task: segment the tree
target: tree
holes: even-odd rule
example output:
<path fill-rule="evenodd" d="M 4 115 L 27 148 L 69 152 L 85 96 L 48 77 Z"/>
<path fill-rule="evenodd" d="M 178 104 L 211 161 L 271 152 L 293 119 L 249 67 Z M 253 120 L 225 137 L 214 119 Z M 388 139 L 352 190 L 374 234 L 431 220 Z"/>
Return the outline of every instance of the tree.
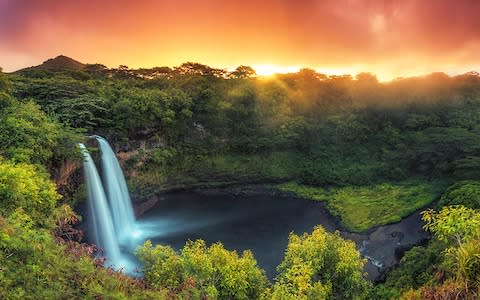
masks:
<path fill-rule="evenodd" d="M 49 217 L 55 207 L 56 203 L 61 197 L 56 191 L 56 186 L 48 179 L 48 174 L 39 167 L 29 164 L 21 163 L 15 164 L 11 162 L 0 160 L 0 200 L 0 213 L 4 215 L 8 215 L 15 211 L 16 208 L 21 208 L 31 216 L 34 223 L 39 224 L 44 226 L 48 225 Z"/>
<path fill-rule="evenodd" d="M 272 299 L 358 299 L 364 297 L 369 287 L 369 283 L 363 276 L 363 267 L 367 260 L 361 258 L 360 254 L 356 248 L 354 242 L 345 240 L 336 233 L 328 233 L 320 226 L 316 226 L 311 234 L 305 233 L 301 236 L 291 233 L 284 260 L 277 268 L 279 274 L 272 289 Z"/>
<path fill-rule="evenodd" d="M 96 78 L 100 78 L 105 77 L 108 72 L 109 72 L 108 68 L 104 65 L 100 64 L 86 64 L 83 68 L 82 70 L 87 73 Z"/>
<path fill-rule="evenodd" d="M 364 72 L 357 74 L 355 77 L 356 80 L 360 82 L 373 84 L 377 84 L 378 82 L 376 75 L 369 73 Z"/>
<path fill-rule="evenodd" d="M 215 299 L 257 299 L 265 288 L 267 281 L 263 271 L 258 266 L 250 251 L 246 251 L 240 256 L 234 251 L 227 251 L 220 242 L 207 247 L 203 240 L 187 242 L 179 254 L 169 246 L 157 245 L 154 248 L 149 240 L 136 250 L 136 254 L 144 265 L 143 270 L 147 283 L 155 288 L 165 287 L 176 291 L 196 287 L 198 299 L 204 297 Z"/>
<path fill-rule="evenodd" d="M 465 207 L 461 205 L 455 205 L 442 208 L 439 212 L 435 212 L 433 209 L 429 209 L 423 212 L 422 213 L 422 218 L 426 224 L 424 226 L 425 229 L 431 231 L 441 241 L 458 246 L 462 246 L 463 243 L 479 237 L 480 231 L 480 215 L 477 211 Z"/>
<path fill-rule="evenodd" d="M 239 66 L 232 72 L 229 74 L 234 78 L 248 78 L 252 77 L 256 75 L 256 71 L 251 67 L 250 66 L 246 66 L 240 65 L 242 66 Z"/>
<path fill-rule="evenodd" d="M 113 123 L 117 130 L 124 133 L 128 136 L 146 137 L 150 137 L 155 134 L 160 134 L 170 141 L 176 141 L 178 137 L 185 133 L 188 121 L 192 115 L 191 109 L 192 101 L 189 96 L 179 89 L 166 89 L 164 90 L 152 89 L 125 88 L 118 91 L 118 95 L 113 96 L 112 100 L 110 98 Z"/>
<path fill-rule="evenodd" d="M 11 91 L 12 86 L 10 81 L 7 79 L 6 75 L 2 72 L 2 68 L 0 66 L 0 92 L 3 92 L 10 93 Z"/>
<path fill-rule="evenodd" d="M 184 75 L 190 75 L 211 76 L 218 77 L 220 78 L 225 77 L 226 71 L 221 69 L 212 68 L 206 65 L 200 64 L 201 63 L 190 62 L 186 62 L 177 67 L 174 68 L 174 71 L 179 74 Z"/>
<path fill-rule="evenodd" d="M 462 205 L 468 208 L 475 209 L 480 209 L 480 182 L 474 181 L 460 181 L 449 187 L 442 195 L 439 202 L 439 206 L 441 207 L 449 205 Z"/>
<path fill-rule="evenodd" d="M 15 161 L 38 163 L 45 163 L 52 157 L 59 137 L 61 128 L 57 123 L 50 121 L 35 103 L 31 102 L 23 103 L 19 103 L 15 101 L 11 105 L 0 112 L 0 144 L 3 146 L 0 150 L 0 154 Z"/>
<path fill-rule="evenodd" d="M 445 251 L 445 269 L 447 273 L 452 274 L 456 283 L 463 287 L 463 291 L 468 295 L 473 293 L 480 292 L 480 213 L 475 210 L 459 205 L 443 207 L 440 212 L 436 212 L 430 209 L 422 213 L 422 218 L 426 223 L 425 228 L 433 233 L 439 240 L 447 243 L 447 247 Z"/>

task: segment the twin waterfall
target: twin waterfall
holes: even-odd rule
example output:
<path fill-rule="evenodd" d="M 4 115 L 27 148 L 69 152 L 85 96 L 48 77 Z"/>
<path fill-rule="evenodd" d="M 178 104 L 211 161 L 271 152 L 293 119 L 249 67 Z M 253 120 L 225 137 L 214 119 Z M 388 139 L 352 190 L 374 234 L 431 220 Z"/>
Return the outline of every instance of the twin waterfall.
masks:
<path fill-rule="evenodd" d="M 127 248 L 131 246 L 132 238 L 138 235 L 135 223 L 135 219 L 131 202 L 126 182 L 116 156 L 107 141 L 101 137 L 97 136 L 92 136 L 97 140 L 101 152 L 102 172 L 103 184 L 93 160 L 84 144 L 78 144 L 84 156 L 84 170 L 88 194 L 89 224 L 97 247 L 103 250 L 103 254 L 106 258 L 105 265 L 118 269 L 123 269 L 128 271 L 128 263 L 121 253 L 121 248 Z"/>

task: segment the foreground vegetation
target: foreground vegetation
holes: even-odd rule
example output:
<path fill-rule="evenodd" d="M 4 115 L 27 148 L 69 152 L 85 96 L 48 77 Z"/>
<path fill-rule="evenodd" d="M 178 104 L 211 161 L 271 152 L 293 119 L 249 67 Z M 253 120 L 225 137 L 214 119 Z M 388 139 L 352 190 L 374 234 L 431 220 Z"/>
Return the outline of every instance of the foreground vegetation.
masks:
<path fill-rule="evenodd" d="M 16 74 L 0 75 L 0 298 L 15 299 L 63 298 L 164 299 L 392 299 L 401 297 L 407 299 L 478 299 L 480 284 L 480 182 L 480 76 L 474 72 L 450 78 L 444 74 L 379 83 L 372 74 L 359 74 L 355 79 L 349 76 L 328 76 L 306 69 L 296 73 L 261 79 L 255 77 L 251 68 L 245 67 L 229 72 L 194 63 L 186 63 L 174 69 L 131 70 L 125 67 L 108 69 L 100 65 L 84 65 L 74 70 L 60 67 L 52 70 L 30 69 Z M 250 252 L 238 253 L 225 249 L 221 244 L 207 245 L 202 241 L 190 241 L 178 252 L 167 246 L 146 244 L 136 250 L 144 265 L 144 279 L 134 279 L 101 267 L 101 260 L 92 258 L 95 248 L 79 243 L 82 235 L 71 226 L 79 219 L 70 208 L 80 182 L 70 181 L 61 197 L 51 178 L 65 162 L 79 160 L 74 144 L 91 132 L 106 136 L 114 144 L 130 174 L 129 183 L 140 199 L 166 188 L 246 181 L 290 182 L 278 188 L 327 203 L 329 209 L 352 231 L 362 231 L 377 225 L 393 222 L 440 197 L 436 211 L 428 210 L 424 215 L 426 227 L 434 236 L 429 245 L 416 247 L 406 253 L 399 268 L 391 272 L 385 283 L 373 286 L 361 276 L 364 262 L 352 243 L 316 227 L 311 234 L 292 235 L 274 282 L 269 282 Z"/>

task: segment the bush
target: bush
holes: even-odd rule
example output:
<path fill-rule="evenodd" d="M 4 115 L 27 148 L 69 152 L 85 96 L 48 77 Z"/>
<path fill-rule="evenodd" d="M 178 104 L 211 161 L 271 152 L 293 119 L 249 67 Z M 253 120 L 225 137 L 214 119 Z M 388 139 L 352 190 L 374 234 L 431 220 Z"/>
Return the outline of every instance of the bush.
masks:
<path fill-rule="evenodd" d="M 203 240 L 198 240 L 194 242 L 188 241 L 185 246 L 179 254 L 169 246 L 157 245 L 153 247 L 150 240 L 136 250 L 136 254 L 144 265 L 143 270 L 147 283 L 154 288 L 165 287 L 177 292 L 183 292 L 188 291 L 202 297 L 225 299 L 255 299 L 259 298 L 267 283 L 264 271 L 259 268 L 251 252 L 245 250 L 241 257 L 234 251 L 227 251 L 220 242 L 207 247 Z"/>
<path fill-rule="evenodd" d="M 369 287 L 369 283 L 363 276 L 363 269 L 366 259 L 362 259 L 354 243 L 343 239 L 338 233 L 327 233 L 322 227 L 316 226 L 311 234 L 305 233 L 301 236 L 291 233 L 283 262 L 277 268 L 279 274 L 276 278 L 277 282 L 272 289 L 272 299 L 353 299 L 364 298 Z"/>
<path fill-rule="evenodd" d="M 375 287 L 372 292 L 370 298 L 375 299 L 395 299 L 399 298 L 401 294 L 412 289 L 417 289 L 424 285 L 431 283 L 435 281 L 435 275 L 444 258 L 442 252 L 446 246 L 442 243 L 432 240 L 427 247 L 419 246 L 414 247 L 405 253 L 400 262 L 400 266 L 389 273 L 388 274 L 386 282 Z"/>
<path fill-rule="evenodd" d="M 469 208 L 476 209 L 480 209 L 480 182 L 476 181 L 461 181 L 450 186 L 443 194 L 439 202 L 440 207 L 451 205 L 462 205 Z"/>
<path fill-rule="evenodd" d="M 56 191 L 56 187 L 53 182 L 49 180 L 48 174 L 39 166 L 23 163 L 16 164 L 11 162 L 0 160 L 0 208 L 3 215 L 8 215 L 17 209 L 22 208 L 32 219 L 35 224 L 47 225 L 56 203 L 61 197 Z"/>
<path fill-rule="evenodd" d="M 103 268 L 99 262 L 90 257 L 94 248 L 74 242 L 66 242 L 55 238 L 49 230 L 36 228 L 33 220 L 19 207 L 7 217 L 0 216 L 0 299 L 157 299 L 167 299 L 166 290 L 152 290 L 146 289 L 142 282 L 111 270 Z"/>

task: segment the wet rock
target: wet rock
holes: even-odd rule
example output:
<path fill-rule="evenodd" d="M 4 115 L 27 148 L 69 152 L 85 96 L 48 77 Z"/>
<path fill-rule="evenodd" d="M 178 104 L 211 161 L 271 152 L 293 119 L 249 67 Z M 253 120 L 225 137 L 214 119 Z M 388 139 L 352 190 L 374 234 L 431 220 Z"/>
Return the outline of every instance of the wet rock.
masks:
<path fill-rule="evenodd" d="M 353 240 L 356 242 L 361 253 L 365 257 L 369 260 L 364 270 L 368 273 L 367 279 L 377 282 L 385 280 L 385 274 L 398 264 L 404 252 L 408 250 L 414 246 L 422 243 L 428 238 L 428 234 L 422 229 L 423 223 L 419 210 L 397 223 L 380 226 L 369 233 L 365 234 L 353 234 L 345 233 L 344 236 Z"/>

